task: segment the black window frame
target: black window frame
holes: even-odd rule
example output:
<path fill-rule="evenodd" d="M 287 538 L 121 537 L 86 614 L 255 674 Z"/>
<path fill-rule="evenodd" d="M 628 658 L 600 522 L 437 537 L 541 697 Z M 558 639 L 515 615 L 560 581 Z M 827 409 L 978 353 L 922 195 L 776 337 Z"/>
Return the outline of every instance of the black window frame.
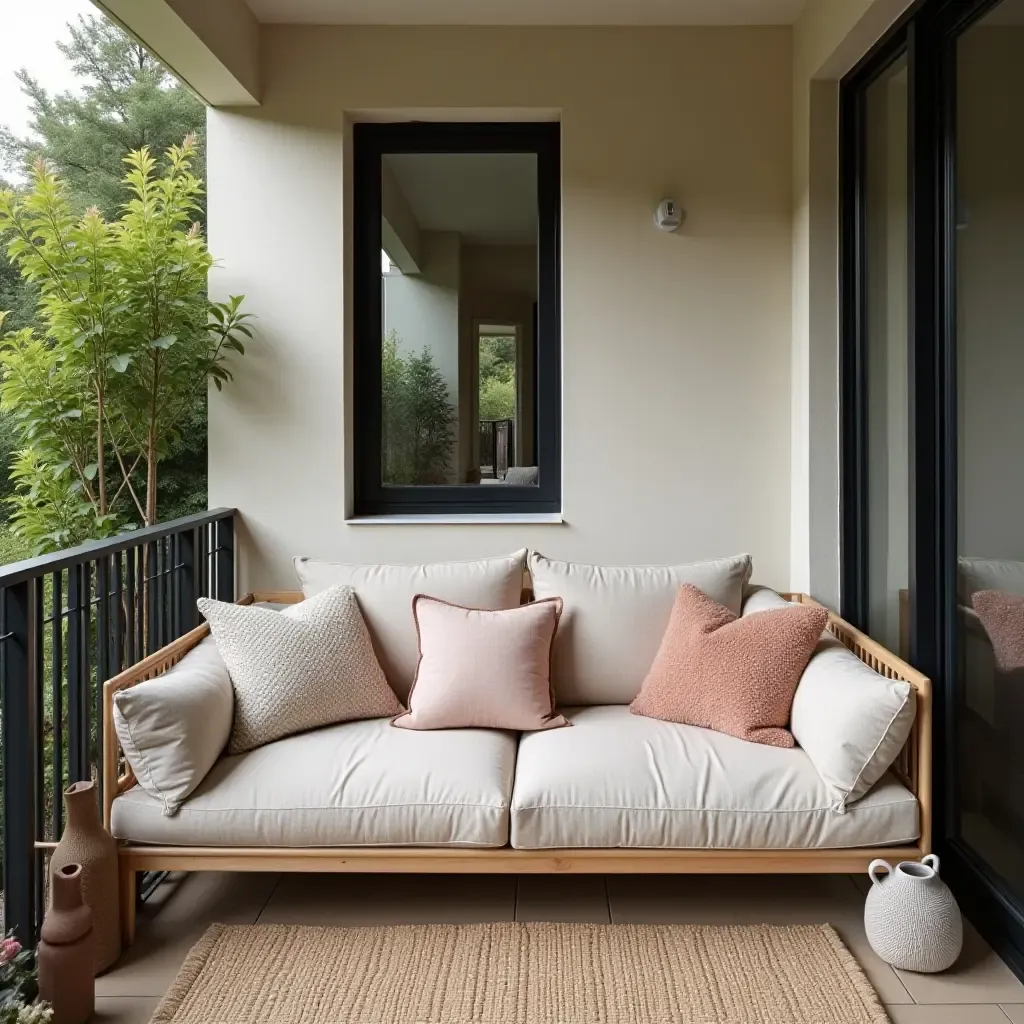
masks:
<path fill-rule="evenodd" d="M 353 361 L 354 493 L 353 510 L 355 517 L 406 515 L 452 515 L 549 514 L 561 512 L 561 222 L 560 123 L 552 122 L 443 123 L 439 122 L 364 122 L 353 125 L 354 246 L 353 289 L 354 334 Z M 391 153 L 527 153 L 536 155 L 538 176 L 538 290 L 536 323 L 537 427 L 536 446 L 540 480 L 537 486 L 461 484 L 445 485 L 384 485 L 381 476 L 382 421 L 381 348 L 383 333 L 382 289 L 380 285 L 382 158 Z"/>

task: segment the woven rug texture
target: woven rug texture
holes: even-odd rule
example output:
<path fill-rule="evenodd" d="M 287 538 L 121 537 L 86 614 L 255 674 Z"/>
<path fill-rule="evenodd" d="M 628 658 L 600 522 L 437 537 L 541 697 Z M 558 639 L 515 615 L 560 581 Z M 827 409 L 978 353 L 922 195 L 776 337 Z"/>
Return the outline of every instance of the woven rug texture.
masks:
<path fill-rule="evenodd" d="M 212 926 L 192 951 L 152 1019 L 152 1024 L 889 1024 L 889 1020 L 864 974 L 833 928 L 827 925 L 789 926 L 598 925 L 549 923 L 499 923 L 464 925 L 424 925 L 335 928 L 279 925 Z"/>

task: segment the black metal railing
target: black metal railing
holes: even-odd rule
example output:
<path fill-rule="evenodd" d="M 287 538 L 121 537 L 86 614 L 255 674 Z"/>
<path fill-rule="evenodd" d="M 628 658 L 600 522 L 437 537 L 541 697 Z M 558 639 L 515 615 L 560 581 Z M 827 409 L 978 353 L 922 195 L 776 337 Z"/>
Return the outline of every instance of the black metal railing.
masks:
<path fill-rule="evenodd" d="M 515 438 L 514 419 L 503 419 L 499 420 L 479 420 L 480 465 L 481 477 L 503 479 L 509 467 L 515 464 L 514 442 Z"/>
<path fill-rule="evenodd" d="M 63 826 L 62 790 L 72 782 L 93 779 L 102 802 L 102 683 L 194 627 L 198 622 L 197 595 L 235 600 L 234 510 L 222 508 L 0 567 L 0 768 L 2 772 L 2 883 L 5 923 L 25 945 L 35 945 L 45 901 L 44 844 L 59 839 Z"/>

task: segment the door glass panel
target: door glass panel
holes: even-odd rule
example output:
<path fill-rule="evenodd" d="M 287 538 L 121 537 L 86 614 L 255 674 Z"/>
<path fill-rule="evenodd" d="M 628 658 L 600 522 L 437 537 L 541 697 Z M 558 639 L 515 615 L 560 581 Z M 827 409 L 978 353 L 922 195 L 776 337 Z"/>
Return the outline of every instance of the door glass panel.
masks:
<path fill-rule="evenodd" d="M 534 415 L 537 393 L 534 353 L 535 311 L 538 299 L 538 159 L 530 153 L 393 153 L 382 158 L 381 288 L 383 301 L 381 478 L 384 485 L 538 484 Z"/>
<path fill-rule="evenodd" d="M 866 143 L 864 188 L 865 324 L 867 395 L 867 436 L 868 632 L 888 648 L 907 656 L 909 551 L 908 372 L 908 102 L 906 58 L 901 58 L 867 88 L 865 98 Z"/>
<path fill-rule="evenodd" d="M 957 683 L 954 707 L 958 762 L 955 809 L 960 838 L 1019 895 L 1024 895 L 1024 656 L 1019 640 L 1024 633 L 1024 3 L 1004 3 L 961 35 L 957 43 L 956 260 L 958 439 L 958 492 Z"/>

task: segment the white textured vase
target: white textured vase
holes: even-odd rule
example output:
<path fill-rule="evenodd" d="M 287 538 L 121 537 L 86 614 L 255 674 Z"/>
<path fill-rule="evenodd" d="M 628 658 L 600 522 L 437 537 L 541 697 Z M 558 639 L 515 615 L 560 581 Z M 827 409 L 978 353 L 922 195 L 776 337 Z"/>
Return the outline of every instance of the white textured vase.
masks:
<path fill-rule="evenodd" d="M 908 861 L 897 864 L 895 869 L 884 860 L 875 859 L 868 868 L 872 884 L 865 905 L 865 928 L 869 944 L 881 958 L 896 968 L 925 973 L 944 971 L 955 962 L 961 952 L 963 931 L 961 914 L 953 894 L 939 876 L 939 858 L 929 854 L 919 863 Z M 882 867 L 888 871 L 882 879 L 876 874 Z"/>

